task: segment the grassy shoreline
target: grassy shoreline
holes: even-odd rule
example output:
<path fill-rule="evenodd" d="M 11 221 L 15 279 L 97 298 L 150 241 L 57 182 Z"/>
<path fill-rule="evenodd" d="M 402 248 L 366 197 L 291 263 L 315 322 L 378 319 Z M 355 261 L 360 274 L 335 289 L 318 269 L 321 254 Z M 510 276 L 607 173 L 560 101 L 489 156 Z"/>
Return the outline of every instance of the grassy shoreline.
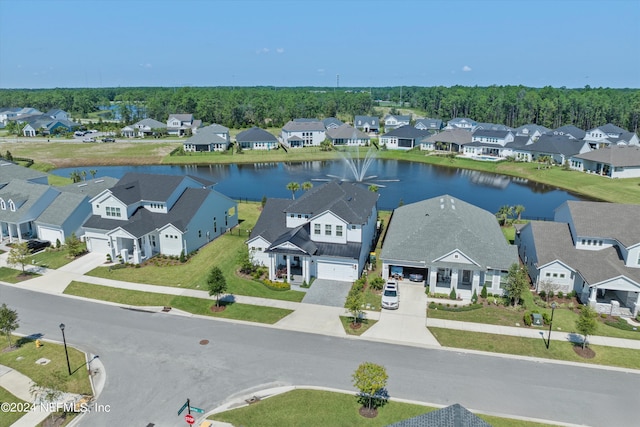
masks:
<path fill-rule="evenodd" d="M 71 167 L 134 165 L 196 165 L 244 163 L 324 161 L 339 160 L 341 151 L 321 151 L 319 147 L 308 148 L 286 152 L 282 150 L 245 150 L 240 154 L 229 151 L 222 153 L 197 153 L 180 156 L 169 156 L 170 152 L 181 145 L 181 142 L 161 140 L 142 140 L 134 142 L 119 142 L 115 144 L 87 144 L 68 142 L 48 143 L 21 139 L 21 143 L 7 142 L 0 144 L 1 151 L 10 150 L 13 156 L 31 158 L 36 162 L 32 168 L 47 172 L 56 168 Z M 403 151 L 381 150 L 376 153 L 379 159 L 417 162 L 452 168 L 468 169 L 526 179 L 540 184 L 562 189 L 583 197 L 612 202 L 640 204 L 640 178 L 614 179 L 587 174 L 575 171 L 566 171 L 557 166 L 545 169 L 534 163 L 506 162 L 487 162 L 433 155 L 419 150 Z M 363 149 L 359 154 L 363 157 L 367 150 Z"/>

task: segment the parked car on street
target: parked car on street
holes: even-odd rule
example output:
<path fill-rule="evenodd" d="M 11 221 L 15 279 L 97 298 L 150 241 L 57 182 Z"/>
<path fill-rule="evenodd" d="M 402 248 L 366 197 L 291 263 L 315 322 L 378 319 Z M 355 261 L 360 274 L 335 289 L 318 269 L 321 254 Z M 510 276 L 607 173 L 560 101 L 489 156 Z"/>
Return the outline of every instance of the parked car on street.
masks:
<path fill-rule="evenodd" d="M 85 138 L 84 137 L 83 142 L 96 142 L 95 138 Z"/>
<path fill-rule="evenodd" d="M 396 281 L 387 281 L 383 290 L 382 296 L 381 303 L 382 308 L 389 309 L 399 309 L 399 287 Z"/>
<path fill-rule="evenodd" d="M 115 139 L 110 137 L 106 137 L 108 138 L 104 138 L 103 137 L 102 142 L 108 143 L 109 142 L 115 142 Z"/>
<path fill-rule="evenodd" d="M 31 253 L 34 253 L 42 250 L 52 245 L 49 241 L 45 241 L 36 239 L 32 239 L 27 241 L 27 247 Z"/>

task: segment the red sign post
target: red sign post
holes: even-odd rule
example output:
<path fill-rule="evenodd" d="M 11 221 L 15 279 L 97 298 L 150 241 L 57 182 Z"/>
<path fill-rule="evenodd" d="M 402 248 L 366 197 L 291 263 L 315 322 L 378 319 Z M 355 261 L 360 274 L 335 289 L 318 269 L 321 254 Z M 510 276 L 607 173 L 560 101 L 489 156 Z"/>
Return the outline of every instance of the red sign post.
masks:
<path fill-rule="evenodd" d="M 186 414 L 185 416 L 185 420 L 189 425 L 193 425 L 195 422 L 195 418 L 190 414 Z"/>

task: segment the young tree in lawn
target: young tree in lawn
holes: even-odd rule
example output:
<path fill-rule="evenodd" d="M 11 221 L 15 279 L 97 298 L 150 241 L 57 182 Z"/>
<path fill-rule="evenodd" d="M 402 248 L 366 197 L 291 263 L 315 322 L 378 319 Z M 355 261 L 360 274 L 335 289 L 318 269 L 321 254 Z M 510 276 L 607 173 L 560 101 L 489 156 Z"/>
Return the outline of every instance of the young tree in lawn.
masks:
<path fill-rule="evenodd" d="M 65 239 L 65 243 L 69 256 L 74 258 L 80 255 L 85 252 L 85 248 L 83 243 L 76 237 L 75 232 Z"/>
<path fill-rule="evenodd" d="M 360 291 L 353 291 L 348 294 L 346 301 L 345 307 L 353 317 L 352 325 L 355 327 L 359 323 L 363 313 L 362 306 L 364 303 L 364 294 Z"/>
<path fill-rule="evenodd" d="M 384 390 L 386 386 L 388 378 L 388 374 L 383 366 L 370 362 L 362 362 L 352 376 L 353 384 L 361 393 L 360 397 L 365 397 L 368 403 L 366 408 L 370 411 L 374 410 L 373 403 L 374 399 L 379 399 L 380 392 Z"/>
<path fill-rule="evenodd" d="M 508 271 L 505 288 L 505 291 L 514 306 L 518 305 L 523 293 L 527 288 L 528 285 L 526 271 L 519 264 L 515 263 L 511 265 Z"/>
<path fill-rule="evenodd" d="M 27 246 L 27 242 L 22 242 L 14 245 L 11 249 L 8 255 L 7 262 L 10 265 L 20 265 L 24 274 L 25 272 L 25 267 L 28 263 L 28 259 L 30 258 L 31 254 Z"/>
<path fill-rule="evenodd" d="M 591 307 L 587 305 L 583 305 L 578 319 L 576 321 L 576 330 L 584 336 L 582 344 L 583 350 L 587 344 L 587 337 L 594 334 L 597 329 L 597 312 Z"/>
<path fill-rule="evenodd" d="M 549 279 L 544 279 L 546 280 L 541 281 L 538 286 L 541 291 L 544 291 L 546 300 L 548 303 L 549 297 L 549 296 L 556 292 L 560 289 L 560 285 L 556 284 L 556 283 Z"/>
<path fill-rule="evenodd" d="M 6 335 L 9 343 L 9 348 L 13 347 L 12 346 L 11 337 L 12 332 L 16 330 L 19 326 L 18 321 L 18 316 L 17 311 L 11 309 L 7 307 L 7 306 L 4 302 L 0 308 L 0 329 L 2 333 Z"/>
<path fill-rule="evenodd" d="M 299 190 L 300 188 L 300 187 L 299 183 L 295 182 L 289 182 L 286 187 L 286 188 L 292 192 L 292 197 L 295 201 L 295 192 Z"/>
<path fill-rule="evenodd" d="M 207 286 L 210 296 L 216 295 L 216 306 L 219 307 L 219 301 L 220 295 L 227 291 L 227 285 L 226 280 L 220 268 L 218 267 L 213 267 L 211 270 L 207 279 Z"/>

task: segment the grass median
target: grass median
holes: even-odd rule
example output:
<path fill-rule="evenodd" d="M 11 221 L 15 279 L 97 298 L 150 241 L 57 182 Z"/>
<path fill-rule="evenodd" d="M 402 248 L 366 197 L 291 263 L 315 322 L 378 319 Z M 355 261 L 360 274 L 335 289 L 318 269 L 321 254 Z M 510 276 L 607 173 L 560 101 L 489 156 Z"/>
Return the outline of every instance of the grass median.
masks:
<path fill-rule="evenodd" d="M 26 413 L 22 411 L 12 411 L 11 408 L 16 408 L 18 404 L 24 404 L 25 402 L 12 394 L 4 388 L 0 387 L 0 403 L 7 403 L 11 405 L 17 405 L 15 406 L 9 406 L 8 410 L 3 409 L 0 413 L 0 426 L 10 426 L 14 423 Z"/>
<path fill-rule="evenodd" d="M 357 402 L 355 394 L 338 393 L 325 391 L 300 389 L 272 397 L 244 407 L 213 415 L 209 419 L 231 423 L 235 425 L 273 427 L 298 425 L 308 427 L 343 426 L 384 426 L 436 410 L 437 408 L 393 401 L 390 401 L 380 409 L 376 418 L 365 418 L 359 415 L 358 411 L 361 405 Z M 495 427 L 534 427 L 549 425 L 544 424 L 490 416 L 478 415 Z"/>
<path fill-rule="evenodd" d="M 292 310 L 278 308 L 235 303 L 227 304 L 225 310 L 220 312 L 211 312 L 211 306 L 216 304 L 214 300 L 200 298 L 154 293 L 116 288 L 74 281 L 66 287 L 64 294 L 123 304 L 129 306 L 143 307 L 148 306 L 154 307 L 165 306 L 171 307 L 194 314 L 269 324 L 273 324 L 290 314 Z"/>
<path fill-rule="evenodd" d="M 548 350 L 542 337 L 538 339 L 517 337 L 430 327 L 430 331 L 442 346 L 448 347 L 469 349 L 497 353 L 509 354 L 567 361 L 612 366 L 635 369 L 640 369 L 640 357 L 638 357 L 638 350 L 614 347 L 588 345 L 595 353 L 595 357 L 591 359 L 586 359 L 576 354 L 573 348 L 576 344 L 567 342 L 563 340 L 554 340 L 553 333 Z"/>

